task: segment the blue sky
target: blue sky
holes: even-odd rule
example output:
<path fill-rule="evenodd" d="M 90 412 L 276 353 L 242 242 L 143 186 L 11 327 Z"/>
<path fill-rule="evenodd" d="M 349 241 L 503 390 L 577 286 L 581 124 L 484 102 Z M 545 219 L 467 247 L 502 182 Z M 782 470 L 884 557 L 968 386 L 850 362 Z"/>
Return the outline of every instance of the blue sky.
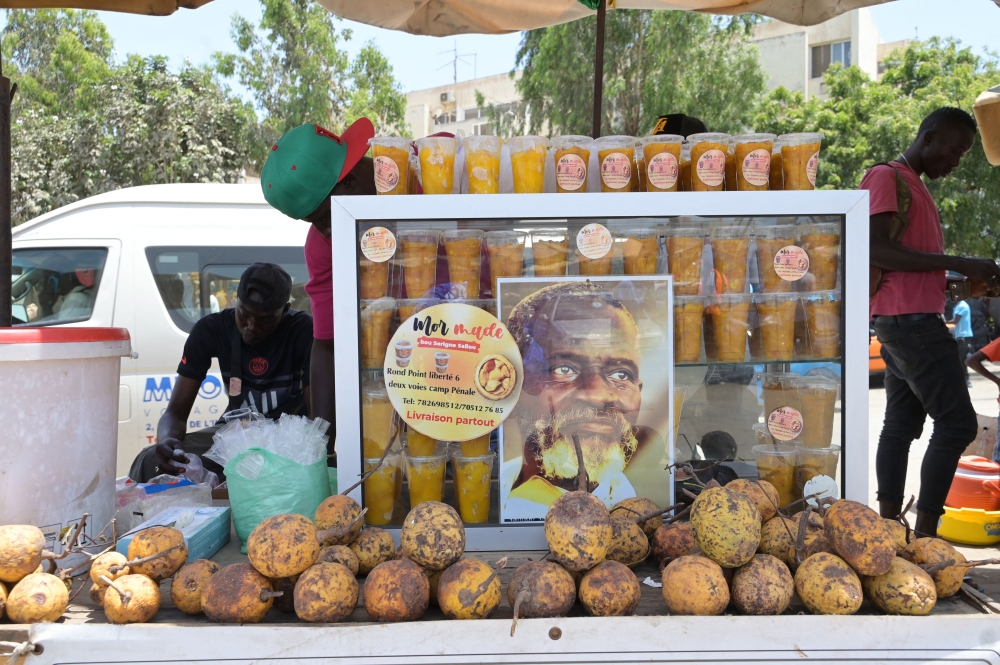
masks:
<path fill-rule="evenodd" d="M 353 54 L 368 40 L 373 40 L 388 57 L 405 91 L 446 84 L 452 80 L 451 55 L 441 53 L 457 46 L 458 54 L 475 54 L 475 68 L 469 55 L 469 64 L 459 64 L 458 80 L 508 72 L 513 66 L 519 39 L 518 34 L 496 36 L 470 35 L 448 38 L 419 37 L 344 21 L 342 25 L 355 31 L 346 49 Z M 260 17 L 260 4 L 252 0 L 216 0 L 197 10 L 180 10 L 171 17 L 149 17 L 100 12 L 115 40 L 117 53 L 122 57 L 128 53 L 168 56 L 176 67 L 186 58 L 197 64 L 209 61 L 213 52 L 236 50 L 229 35 L 230 16 L 238 12 L 255 21 Z M 882 38 L 887 42 L 919 36 L 922 40 L 932 36 L 953 36 L 980 51 L 992 42 L 994 49 L 1000 48 L 1000 8 L 990 0 L 897 0 L 871 9 Z"/>

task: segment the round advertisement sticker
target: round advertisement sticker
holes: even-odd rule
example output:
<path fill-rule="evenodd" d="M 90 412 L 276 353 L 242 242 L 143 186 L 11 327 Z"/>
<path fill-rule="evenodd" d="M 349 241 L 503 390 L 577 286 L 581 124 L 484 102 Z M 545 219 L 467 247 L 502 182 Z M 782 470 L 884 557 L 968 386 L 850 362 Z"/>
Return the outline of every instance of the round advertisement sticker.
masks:
<path fill-rule="evenodd" d="M 557 160 L 556 167 L 556 180 L 559 187 L 564 190 L 573 191 L 579 189 L 585 184 L 587 176 L 587 163 L 578 155 L 570 153 L 562 156 Z"/>
<path fill-rule="evenodd" d="M 362 235 L 360 243 L 363 255 L 369 260 L 375 263 L 379 263 L 387 261 L 394 255 L 396 248 L 396 240 L 394 235 L 389 229 L 382 227 L 374 227 L 365 231 Z"/>
<path fill-rule="evenodd" d="M 607 255 L 612 247 L 613 239 L 609 230 L 601 224 L 597 223 L 592 223 L 583 227 L 577 234 L 577 248 L 580 254 L 589 259 L 599 259 Z"/>
<path fill-rule="evenodd" d="M 806 172 L 807 178 L 811 184 L 815 187 L 817 178 L 819 155 L 818 151 L 809 158 L 806 167 Z"/>
<path fill-rule="evenodd" d="M 745 180 L 750 184 L 754 186 L 763 186 L 769 184 L 771 155 L 770 151 L 761 149 L 752 151 L 747 154 L 742 163 L 742 173 Z"/>
<path fill-rule="evenodd" d="M 394 160 L 386 156 L 377 156 L 373 160 L 375 184 L 377 191 L 383 193 L 391 191 L 399 184 L 400 174 L 399 168 Z"/>
<path fill-rule="evenodd" d="M 776 409 L 769 414 L 767 422 L 768 431 L 776 439 L 783 441 L 789 441 L 795 439 L 800 436 L 803 428 L 803 419 L 801 413 L 793 407 L 789 406 L 783 406 Z"/>
<path fill-rule="evenodd" d="M 809 268 L 809 258 L 807 252 L 799 246 L 790 245 L 782 248 L 776 253 L 773 262 L 774 272 L 785 281 L 796 281 L 807 275 Z"/>
<path fill-rule="evenodd" d="M 726 156 L 724 152 L 720 150 L 715 149 L 706 151 L 698 160 L 696 167 L 696 173 L 701 182 L 707 186 L 714 187 L 723 185 L 725 176 L 725 162 Z"/>
<path fill-rule="evenodd" d="M 457 303 L 443 303 L 420 311 L 401 323 L 387 348 L 384 377 L 391 404 L 406 423 L 420 433 L 439 441 L 465 441 L 485 435 L 498 427 L 510 414 L 518 400 L 523 380 L 522 360 L 516 343 L 505 326 L 488 312 L 473 306 Z"/>
<path fill-rule="evenodd" d="M 632 165 L 631 164 L 631 159 L 622 153 L 615 152 L 606 156 L 603 160 L 601 166 L 601 177 L 604 185 L 612 189 L 621 189 L 627 186 L 630 182 Z"/>
<path fill-rule="evenodd" d="M 678 176 L 678 164 L 676 156 L 668 152 L 661 152 L 653 156 L 647 164 L 647 177 L 649 182 L 655 187 L 659 189 L 670 189 L 676 184 Z"/>

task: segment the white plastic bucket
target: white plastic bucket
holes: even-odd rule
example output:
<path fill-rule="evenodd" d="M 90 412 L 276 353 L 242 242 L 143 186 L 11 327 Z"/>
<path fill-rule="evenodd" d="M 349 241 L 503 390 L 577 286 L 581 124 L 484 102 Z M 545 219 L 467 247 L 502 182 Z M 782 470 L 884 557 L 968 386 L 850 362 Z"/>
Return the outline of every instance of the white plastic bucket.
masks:
<path fill-rule="evenodd" d="M 132 354 L 128 330 L 117 328 L 43 327 L 0 329 L 0 524 L 34 524 L 46 534 L 46 548 L 59 554 L 61 535 L 76 526 L 84 513 L 90 514 L 83 533 L 94 539 L 114 516 L 120 364 L 120 358 Z M 77 557 L 69 557 L 59 565 L 64 566 Z"/>

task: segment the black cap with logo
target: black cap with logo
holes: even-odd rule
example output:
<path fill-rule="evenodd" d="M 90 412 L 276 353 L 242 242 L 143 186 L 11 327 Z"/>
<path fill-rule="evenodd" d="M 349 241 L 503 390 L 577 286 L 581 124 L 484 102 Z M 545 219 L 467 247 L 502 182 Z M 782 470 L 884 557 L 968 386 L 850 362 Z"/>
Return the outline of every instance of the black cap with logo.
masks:
<path fill-rule="evenodd" d="M 237 294 L 243 306 L 263 311 L 272 311 L 283 307 L 289 303 L 291 293 L 292 281 L 288 273 L 277 264 L 257 262 L 249 266 L 242 275 L 239 284 Z M 252 290 L 258 296 L 252 299 L 248 296 Z"/>
<path fill-rule="evenodd" d="M 652 132 L 653 135 L 668 134 L 679 135 L 685 138 L 693 134 L 707 132 L 706 126 L 700 119 L 682 114 L 669 114 L 659 116 Z"/>

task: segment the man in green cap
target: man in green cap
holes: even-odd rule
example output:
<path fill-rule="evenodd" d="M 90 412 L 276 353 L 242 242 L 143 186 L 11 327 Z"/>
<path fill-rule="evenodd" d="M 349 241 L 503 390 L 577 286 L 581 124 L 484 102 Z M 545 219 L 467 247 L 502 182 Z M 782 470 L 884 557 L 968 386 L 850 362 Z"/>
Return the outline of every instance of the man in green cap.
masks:
<path fill-rule="evenodd" d="M 312 415 L 331 422 L 329 458 L 331 466 L 337 466 L 334 450 L 336 425 L 335 417 L 333 334 L 333 299 L 330 196 L 375 195 L 373 160 L 365 156 L 375 129 L 370 120 L 364 117 L 357 120 L 339 136 L 315 124 L 306 124 L 289 131 L 274 144 L 261 172 L 261 187 L 268 203 L 288 216 L 311 223 L 305 245 L 305 258 L 310 278 L 304 290 L 310 296 L 314 327 L 310 369 Z"/>

